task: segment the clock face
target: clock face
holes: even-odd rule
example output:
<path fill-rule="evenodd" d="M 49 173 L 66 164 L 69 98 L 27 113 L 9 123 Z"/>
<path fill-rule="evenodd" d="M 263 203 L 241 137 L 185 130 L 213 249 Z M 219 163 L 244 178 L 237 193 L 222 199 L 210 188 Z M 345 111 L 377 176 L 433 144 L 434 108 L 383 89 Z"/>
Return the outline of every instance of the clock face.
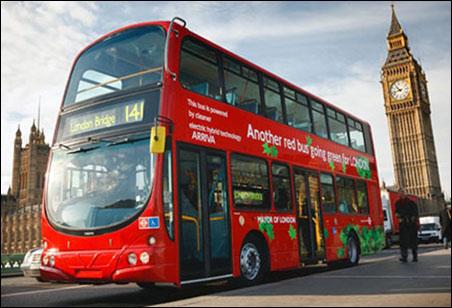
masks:
<path fill-rule="evenodd" d="M 406 98 L 408 96 L 409 92 L 409 87 L 408 83 L 404 80 L 398 80 L 392 84 L 390 88 L 390 92 L 392 97 L 397 100 L 401 100 Z"/>

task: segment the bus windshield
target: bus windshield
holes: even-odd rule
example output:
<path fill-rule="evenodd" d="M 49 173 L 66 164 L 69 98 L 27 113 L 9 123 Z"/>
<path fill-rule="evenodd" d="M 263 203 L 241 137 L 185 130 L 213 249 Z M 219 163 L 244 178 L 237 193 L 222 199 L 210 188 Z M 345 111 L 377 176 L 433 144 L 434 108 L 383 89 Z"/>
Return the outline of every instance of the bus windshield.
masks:
<path fill-rule="evenodd" d="M 133 28 L 111 35 L 88 49 L 79 57 L 72 72 L 64 102 L 64 106 L 66 106 L 97 97 L 143 86 L 148 85 L 161 81 L 165 33 L 161 27 L 155 26 L 148 26 L 137 28 Z"/>
<path fill-rule="evenodd" d="M 76 230 L 84 230 L 104 228 L 120 224 L 130 219 L 143 210 L 149 196 L 155 162 L 154 156 L 149 153 L 149 134 L 147 137 L 143 137 L 112 142 L 102 141 L 75 149 L 60 149 L 54 151 L 49 174 L 47 196 L 47 216 L 52 223 L 60 227 Z"/>

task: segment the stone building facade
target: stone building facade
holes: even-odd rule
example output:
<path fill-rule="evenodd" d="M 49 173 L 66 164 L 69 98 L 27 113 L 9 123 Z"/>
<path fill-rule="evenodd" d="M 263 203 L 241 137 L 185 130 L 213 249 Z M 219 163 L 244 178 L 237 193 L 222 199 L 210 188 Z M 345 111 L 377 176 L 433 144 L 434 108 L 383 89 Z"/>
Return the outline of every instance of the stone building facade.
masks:
<path fill-rule="evenodd" d="M 20 128 L 18 128 L 14 142 L 13 170 L 12 177 L 12 186 L 8 191 L 7 195 L 1 195 L 1 230 L 2 254 L 23 253 L 31 248 L 40 246 L 41 240 L 41 203 L 45 176 L 50 148 L 45 142 L 44 132 L 42 131 L 33 123 L 30 130 L 29 141 L 25 147 L 22 147 L 22 134 Z"/>
<path fill-rule="evenodd" d="M 387 38 L 388 48 L 388 55 L 382 68 L 381 79 L 385 104 L 385 110 L 388 121 L 395 177 L 395 185 L 399 188 L 403 188 L 407 193 L 421 197 L 423 203 L 424 215 L 438 213 L 444 200 L 441 187 L 431 120 L 431 114 L 426 75 L 421 66 L 411 53 L 408 43 L 408 39 L 398 20 L 392 5 L 392 20 Z"/>

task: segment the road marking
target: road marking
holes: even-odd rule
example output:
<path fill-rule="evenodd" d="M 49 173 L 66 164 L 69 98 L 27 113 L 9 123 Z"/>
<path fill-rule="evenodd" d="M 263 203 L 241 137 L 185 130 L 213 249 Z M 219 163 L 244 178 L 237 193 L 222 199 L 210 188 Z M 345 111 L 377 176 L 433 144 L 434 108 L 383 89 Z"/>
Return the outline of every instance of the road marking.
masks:
<path fill-rule="evenodd" d="M 1 298 L 11 297 L 15 296 L 28 295 L 32 294 L 45 293 L 63 290 L 75 289 L 88 287 L 92 285 L 77 285 L 79 286 L 75 286 L 63 288 L 49 289 L 45 290 L 41 290 L 22 292 L 9 294 L 1 295 Z"/>
<path fill-rule="evenodd" d="M 427 275 L 417 276 L 409 275 L 411 276 L 395 275 L 358 275 L 360 276 L 354 275 L 326 275 L 322 276 L 314 277 L 312 278 L 323 279 L 339 278 L 341 279 L 345 278 L 346 279 L 373 279 L 371 278 L 378 279 L 451 279 L 451 276 L 439 276 Z"/>

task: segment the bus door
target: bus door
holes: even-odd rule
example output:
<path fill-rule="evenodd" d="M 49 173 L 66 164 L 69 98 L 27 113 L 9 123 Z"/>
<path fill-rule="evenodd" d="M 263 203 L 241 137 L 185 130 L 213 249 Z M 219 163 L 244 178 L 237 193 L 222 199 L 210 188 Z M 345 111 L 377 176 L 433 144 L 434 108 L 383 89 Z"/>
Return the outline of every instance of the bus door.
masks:
<path fill-rule="evenodd" d="M 302 262 L 307 262 L 325 258 L 325 243 L 323 233 L 323 221 L 320 203 L 319 185 L 318 174 L 315 172 L 294 168 L 294 179 L 296 195 L 297 213 L 299 238 L 300 256 Z"/>
<path fill-rule="evenodd" d="M 178 172 L 180 239 L 180 274 L 182 283 L 205 278 L 232 274 L 231 257 L 231 248 L 228 198 L 227 194 L 226 163 L 226 157 L 224 153 L 215 151 L 209 151 L 189 146 L 180 146 L 178 153 Z"/>

